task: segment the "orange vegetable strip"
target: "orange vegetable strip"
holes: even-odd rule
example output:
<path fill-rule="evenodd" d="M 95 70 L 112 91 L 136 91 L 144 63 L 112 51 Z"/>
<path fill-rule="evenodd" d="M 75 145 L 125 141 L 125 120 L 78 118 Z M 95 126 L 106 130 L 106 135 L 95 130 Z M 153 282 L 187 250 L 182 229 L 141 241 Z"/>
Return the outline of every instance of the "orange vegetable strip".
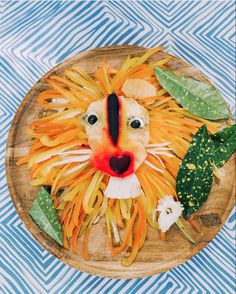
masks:
<path fill-rule="evenodd" d="M 74 206 L 74 202 L 70 210 L 68 211 L 67 216 L 64 221 L 64 230 L 66 235 L 68 239 L 71 237 L 72 233 L 72 229 L 70 227 L 71 222 L 72 218 L 72 216 L 71 218 Z M 75 226 L 73 222 L 72 223 L 72 228 L 76 227 Z"/>
<path fill-rule="evenodd" d="M 68 202 L 62 212 L 60 217 L 62 222 L 66 221 L 66 216 L 69 211 L 72 207 L 73 206 L 73 202 L 71 201 L 72 202 Z"/>
<path fill-rule="evenodd" d="M 52 90 L 45 90 L 41 92 L 40 92 L 37 98 L 38 103 L 40 104 L 44 103 L 45 100 L 55 98 L 60 98 L 67 99 L 63 97 L 62 98 L 62 94 L 56 91 Z"/>
<path fill-rule="evenodd" d="M 147 66 L 147 67 L 132 74 L 129 74 L 128 78 L 131 79 L 131 78 L 133 79 L 134 78 L 143 79 L 147 77 L 153 76 L 154 74 L 154 68 L 150 66 Z"/>
<path fill-rule="evenodd" d="M 137 175 L 140 181 L 141 185 L 144 189 L 145 195 L 149 198 L 151 202 L 151 206 L 155 207 L 157 202 L 158 196 L 156 198 L 153 192 L 152 186 L 150 184 L 147 178 L 142 171 L 143 168 L 145 168 L 143 165 L 141 170 L 137 171 Z M 147 171 L 149 176 L 152 176 L 152 172 L 151 175 L 147 169 L 146 171 Z"/>
<path fill-rule="evenodd" d="M 151 97 L 139 98 L 139 101 L 145 102 L 149 102 L 153 100 L 159 100 L 164 98 L 168 98 L 169 97 L 161 96 L 153 96 Z"/>
<path fill-rule="evenodd" d="M 115 204 L 116 200 L 117 199 L 112 199 L 114 198 L 108 200 L 108 207 L 110 207 L 110 208 Z"/>
<path fill-rule="evenodd" d="M 87 182 L 83 185 L 82 185 L 81 189 L 78 194 L 78 195 L 75 200 L 76 204 L 75 205 L 74 213 L 73 214 L 74 222 L 76 223 L 78 222 L 78 218 L 80 211 L 82 207 L 82 205 L 83 197 L 87 188 L 88 184 L 88 182 Z"/>
<path fill-rule="evenodd" d="M 162 231 L 160 233 L 161 239 L 165 241 L 166 239 L 166 233 Z"/>
<path fill-rule="evenodd" d="M 195 221 L 193 216 L 191 215 L 188 219 L 188 220 L 196 232 L 201 233 L 201 229 L 199 224 Z"/>
<path fill-rule="evenodd" d="M 82 212 L 80 213 L 77 225 L 75 229 L 76 231 L 72 234 L 71 243 L 73 249 L 78 249 L 76 248 L 77 246 L 77 241 L 79 233 L 85 217 L 86 215 L 86 214 L 82 209 Z"/>
<path fill-rule="evenodd" d="M 144 213 L 143 210 L 139 204 L 138 207 L 138 215 L 139 217 L 136 232 L 135 232 L 133 245 L 131 253 L 129 257 L 122 260 L 122 265 L 127 266 L 128 266 L 131 264 L 132 264 L 136 257 L 139 249 L 143 243 L 146 235 L 146 228 L 145 230 L 146 224 L 146 218 Z M 145 234 L 144 236 L 142 235 Z"/>
<path fill-rule="evenodd" d="M 71 239 L 71 248 L 74 250 L 78 249 L 77 239 L 79 232 L 80 229 L 77 225 L 74 229 Z"/>
<path fill-rule="evenodd" d="M 67 97 L 64 99 L 71 101 L 73 103 L 77 103 L 79 102 L 77 98 L 68 90 L 65 89 L 62 84 L 55 81 L 56 80 L 64 83 L 68 82 L 66 80 L 58 76 L 52 76 L 49 78 L 45 79 L 45 81 L 49 84 L 65 97 Z"/>
<path fill-rule="evenodd" d="M 112 254 L 116 254 L 120 253 L 124 250 L 128 243 L 129 237 L 132 231 L 134 224 L 138 211 L 138 208 L 136 203 L 134 206 L 134 210 L 132 215 L 126 227 L 126 232 L 123 240 L 120 246 L 116 248 L 113 249 Z"/>
<path fill-rule="evenodd" d="M 53 157 L 46 160 L 45 161 L 35 165 L 34 167 L 34 171 L 32 168 L 32 178 L 36 178 L 35 177 L 39 175 L 37 174 L 42 172 L 40 171 L 54 162 L 57 161 L 58 157 L 56 156 L 57 157 Z"/>
<path fill-rule="evenodd" d="M 69 244 L 67 238 L 65 234 L 65 232 L 63 229 L 63 246 L 64 248 L 69 249 Z"/>
<path fill-rule="evenodd" d="M 55 209 L 56 207 L 57 209 L 57 207 L 59 203 L 59 198 L 55 198 L 53 201 Z"/>
<path fill-rule="evenodd" d="M 85 259 L 86 260 L 90 260 L 90 257 L 88 251 L 88 246 L 87 248 L 89 234 L 91 229 L 91 226 L 85 231 L 83 243 L 82 254 Z"/>
<path fill-rule="evenodd" d="M 82 175 L 79 175 L 78 178 L 76 178 L 70 186 L 73 187 L 77 186 L 80 183 L 86 180 L 92 176 L 96 171 L 96 169 L 95 168 L 91 168 L 90 170 L 85 173 L 83 171 Z"/>

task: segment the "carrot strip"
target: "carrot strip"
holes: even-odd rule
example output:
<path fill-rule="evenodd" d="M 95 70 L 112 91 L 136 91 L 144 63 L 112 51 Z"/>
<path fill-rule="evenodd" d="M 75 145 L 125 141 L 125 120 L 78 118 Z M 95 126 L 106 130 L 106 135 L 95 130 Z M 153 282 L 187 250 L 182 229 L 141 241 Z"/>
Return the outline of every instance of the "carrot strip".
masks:
<path fill-rule="evenodd" d="M 138 207 L 138 217 L 139 217 L 136 231 L 134 236 L 134 240 L 132 250 L 130 256 L 127 258 L 122 259 L 122 265 L 124 266 L 128 266 L 131 264 L 132 264 L 136 257 L 139 249 L 140 249 L 143 244 L 146 234 L 146 220 L 144 212 L 143 214 L 143 209 L 139 204 Z"/>
<path fill-rule="evenodd" d="M 80 228 L 77 226 L 76 226 L 73 232 L 71 239 L 71 248 L 74 250 L 78 249 L 77 239 L 79 232 Z"/>
<path fill-rule="evenodd" d="M 117 199 L 109 199 L 108 203 L 108 207 L 110 207 L 110 208 L 115 204 L 116 200 Z"/>
<path fill-rule="evenodd" d="M 145 103 L 145 102 L 149 102 L 155 100 L 159 100 L 164 98 L 168 98 L 169 97 L 161 96 L 155 96 L 151 97 L 139 98 L 139 101 L 141 101 Z"/>
<path fill-rule="evenodd" d="M 188 220 L 196 232 L 201 233 L 201 228 L 199 224 L 195 221 L 192 215 L 188 218 Z"/>
<path fill-rule="evenodd" d="M 160 233 L 161 239 L 165 241 L 166 239 L 166 233 L 162 231 Z"/>
<path fill-rule="evenodd" d="M 84 234 L 84 238 L 83 245 L 82 254 L 85 260 L 90 260 L 90 257 L 88 251 L 88 239 L 91 228 L 92 227 L 88 228 L 86 232 Z"/>

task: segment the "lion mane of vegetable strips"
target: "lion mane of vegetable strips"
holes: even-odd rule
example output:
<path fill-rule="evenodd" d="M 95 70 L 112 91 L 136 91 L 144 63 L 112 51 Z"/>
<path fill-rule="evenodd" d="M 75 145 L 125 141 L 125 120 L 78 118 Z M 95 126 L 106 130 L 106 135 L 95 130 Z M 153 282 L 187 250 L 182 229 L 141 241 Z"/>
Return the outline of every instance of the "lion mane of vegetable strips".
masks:
<path fill-rule="evenodd" d="M 174 222 L 183 230 L 178 221 L 183 209 L 176 193 L 176 177 L 181 163 L 195 134 L 202 125 L 206 126 L 211 135 L 217 132 L 223 123 L 210 121 L 191 113 L 180 105 L 179 100 L 171 96 L 162 86 L 155 74 L 154 68 L 167 68 L 171 57 L 164 58 L 151 64 L 149 57 L 164 48 L 158 47 L 148 51 L 141 57 L 128 57 L 120 68 L 112 68 L 107 61 L 102 62 L 93 75 L 87 74 L 78 64 L 74 64 L 59 75 L 50 75 L 45 80 L 47 87 L 38 94 L 37 100 L 44 112 L 49 114 L 34 120 L 29 126 L 28 130 L 33 139 L 28 155 L 18 161 L 16 165 L 27 164 L 31 171 L 32 185 L 50 187 L 50 194 L 61 225 L 64 247 L 73 251 L 81 246 L 84 259 L 91 259 L 87 245 L 89 241 L 89 234 L 95 224 L 104 217 L 111 254 L 116 255 L 128 249 L 129 255 L 121 261 L 124 266 L 129 266 L 135 259 L 145 240 L 148 225 L 156 229 L 164 240 L 168 230 Z M 30 214 L 35 220 L 36 209 L 31 209 Z M 185 96 L 185 101 L 191 98 Z"/>

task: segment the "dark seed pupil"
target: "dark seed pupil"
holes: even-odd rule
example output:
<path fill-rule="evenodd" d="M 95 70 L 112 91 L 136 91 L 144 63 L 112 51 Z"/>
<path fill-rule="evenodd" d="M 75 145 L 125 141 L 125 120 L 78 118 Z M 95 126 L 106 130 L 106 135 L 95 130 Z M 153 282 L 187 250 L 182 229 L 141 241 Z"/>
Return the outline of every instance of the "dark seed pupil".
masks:
<path fill-rule="evenodd" d="M 88 118 L 88 123 L 92 125 L 96 123 L 98 119 L 96 115 L 90 115 Z"/>
<path fill-rule="evenodd" d="M 131 123 L 131 127 L 135 129 L 140 128 L 141 124 L 139 120 L 133 120 Z"/>

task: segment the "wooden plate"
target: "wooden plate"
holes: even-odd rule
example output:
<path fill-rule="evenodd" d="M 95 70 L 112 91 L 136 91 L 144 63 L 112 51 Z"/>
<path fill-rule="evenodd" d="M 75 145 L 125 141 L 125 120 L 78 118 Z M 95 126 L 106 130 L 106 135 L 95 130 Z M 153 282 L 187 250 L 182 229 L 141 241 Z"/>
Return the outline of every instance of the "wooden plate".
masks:
<path fill-rule="evenodd" d="M 183 236 L 178 229 L 173 226 L 169 232 L 167 241 L 160 240 L 158 233 L 149 227 L 146 241 L 143 247 L 140 251 L 135 262 L 128 268 L 120 266 L 121 255 L 114 257 L 111 256 L 108 246 L 108 242 L 103 221 L 93 227 L 89 241 L 89 251 L 92 257 L 90 261 L 85 261 L 81 256 L 80 248 L 77 252 L 67 250 L 61 247 L 43 232 L 38 227 L 27 214 L 36 195 L 37 189 L 30 186 L 30 174 L 25 165 L 17 168 L 15 164 L 18 159 L 27 153 L 30 143 L 30 139 L 27 133 L 27 127 L 38 115 L 40 108 L 36 103 L 36 98 L 38 93 L 45 88 L 44 78 L 52 74 L 59 73 L 64 69 L 76 62 L 89 73 L 93 73 L 102 60 L 107 59 L 112 66 L 116 67 L 120 66 L 128 54 L 139 56 L 148 50 L 142 47 L 124 46 L 115 46 L 96 49 L 77 55 L 63 62 L 51 70 L 42 78 L 35 85 L 26 96 L 15 115 L 9 135 L 7 145 L 6 165 L 8 182 L 10 193 L 17 211 L 26 227 L 40 244 L 59 259 L 71 266 L 85 272 L 103 276 L 118 278 L 131 278 L 147 276 L 159 273 L 170 269 L 184 262 L 196 254 L 212 240 L 226 220 L 229 215 L 233 205 L 234 199 L 234 183 L 235 175 L 234 164 L 235 156 L 232 156 L 225 166 L 226 175 L 219 185 L 214 184 L 213 188 L 208 200 L 199 212 L 197 217 L 201 224 L 203 229 L 201 234 L 194 234 L 192 229 L 186 222 L 186 227 L 198 241 L 196 245 L 192 245 Z M 208 81 L 192 67 L 184 62 L 175 58 L 168 64 L 171 69 L 176 69 L 180 72 L 186 75 L 202 81 Z M 158 52 L 149 59 L 154 60 L 158 60 L 169 55 L 163 52 Z"/>

